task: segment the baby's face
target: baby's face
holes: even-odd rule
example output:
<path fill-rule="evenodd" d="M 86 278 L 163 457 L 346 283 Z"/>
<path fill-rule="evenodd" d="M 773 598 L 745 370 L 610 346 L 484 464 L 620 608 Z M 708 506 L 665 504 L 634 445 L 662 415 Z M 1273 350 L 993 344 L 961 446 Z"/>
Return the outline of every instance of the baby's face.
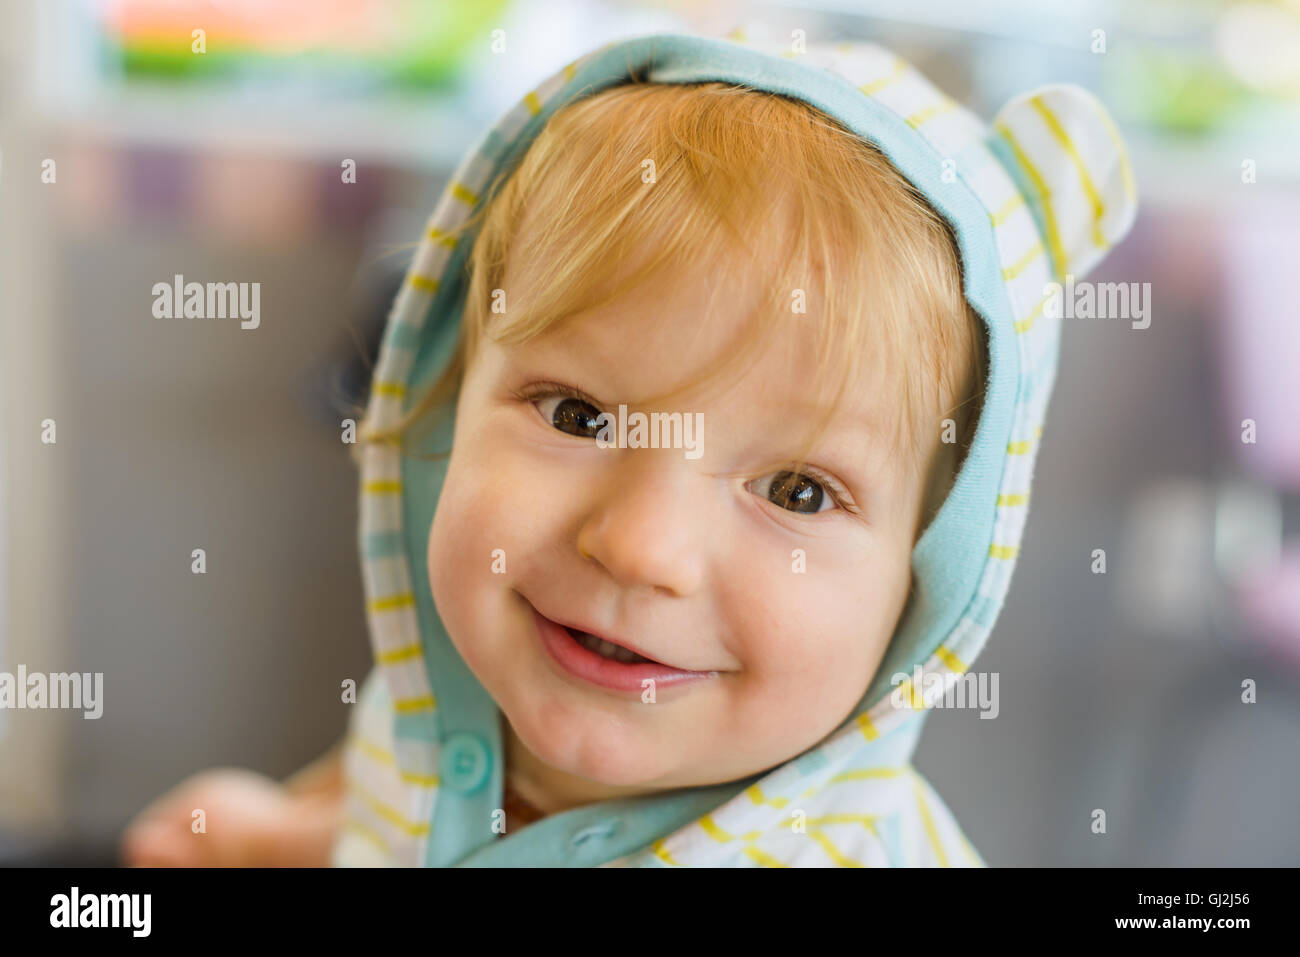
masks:
<path fill-rule="evenodd" d="M 696 275 L 659 283 L 518 347 L 483 339 L 460 392 L 452 457 L 428 541 L 429 580 L 440 616 L 458 650 L 532 754 L 560 774 L 632 792 L 733 781 L 782 763 L 818 742 L 847 717 L 867 687 L 891 638 L 910 587 L 910 556 L 929 472 L 890 454 L 882 429 L 898 400 L 864 378 L 852 390 L 806 470 L 791 479 L 761 465 L 796 453 L 816 415 L 812 354 L 795 326 L 818 319 L 792 313 L 789 328 L 744 374 L 648 410 L 638 400 L 671 389 L 717 359 L 757 306 L 738 289 L 729 315 L 704 324 L 698 321 L 712 281 L 707 264 Z M 681 448 L 607 448 L 594 438 L 598 413 L 617 413 L 620 402 L 632 411 L 703 413 L 702 454 L 693 459 Z M 631 648 L 658 664 L 625 663 L 600 656 L 554 623 L 575 626 Z M 556 393 L 548 382 L 576 387 L 592 404 Z"/>

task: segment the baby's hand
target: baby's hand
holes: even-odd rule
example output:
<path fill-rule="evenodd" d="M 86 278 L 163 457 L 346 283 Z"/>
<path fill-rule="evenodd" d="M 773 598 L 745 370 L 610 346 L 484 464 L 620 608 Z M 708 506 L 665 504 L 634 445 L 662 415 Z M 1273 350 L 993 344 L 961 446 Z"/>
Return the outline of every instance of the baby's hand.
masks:
<path fill-rule="evenodd" d="M 127 866 L 178 867 L 327 866 L 341 804 L 337 797 L 329 794 L 295 794 L 273 779 L 247 770 L 215 768 L 190 777 L 142 811 L 127 828 L 122 839 L 122 858 Z"/>

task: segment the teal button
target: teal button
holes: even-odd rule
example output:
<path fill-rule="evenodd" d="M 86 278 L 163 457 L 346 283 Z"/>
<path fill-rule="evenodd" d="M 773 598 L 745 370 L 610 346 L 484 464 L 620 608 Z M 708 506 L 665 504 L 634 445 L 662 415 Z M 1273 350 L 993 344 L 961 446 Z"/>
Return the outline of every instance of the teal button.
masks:
<path fill-rule="evenodd" d="M 458 793 L 468 794 L 478 790 L 486 783 L 491 767 L 491 756 L 488 748 L 481 736 L 468 732 L 458 732 L 448 737 L 443 744 L 440 760 L 440 784 Z"/>

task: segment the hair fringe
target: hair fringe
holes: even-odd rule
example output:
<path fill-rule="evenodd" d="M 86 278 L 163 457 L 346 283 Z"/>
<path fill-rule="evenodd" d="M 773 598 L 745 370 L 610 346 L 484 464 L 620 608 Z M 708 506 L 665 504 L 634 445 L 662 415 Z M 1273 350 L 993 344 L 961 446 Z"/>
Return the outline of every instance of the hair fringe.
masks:
<path fill-rule="evenodd" d="M 718 262 L 708 313 L 728 282 L 753 282 L 752 258 L 775 247 L 781 265 L 767 278 L 756 320 L 719 362 L 668 392 L 646 399 L 648 405 L 694 389 L 747 362 L 755 349 L 782 333 L 781 322 L 801 322 L 790 306 L 793 291 L 804 289 L 810 315 L 828 315 L 831 321 L 807 323 L 815 329 L 816 385 L 830 399 L 828 410 L 806 437 L 794 463 L 802 466 L 870 359 L 902 399 L 887 430 L 892 449 L 907 452 L 913 471 L 939 443 L 942 419 L 955 415 L 959 430 L 958 467 L 970 447 L 982 402 L 987 357 L 983 324 L 964 298 L 961 264 L 951 227 L 881 153 L 826 114 L 795 98 L 725 83 L 657 84 L 634 80 L 568 103 L 552 116 L 520 159 L 498 173 L 473 214 L 455 233 L 464 238 L 479 230 L 465 265 L 470 280 L 455 353 L 440 379 L 386 429 L 359 428 L 363 441 L 404 443 L 437 410 L 450 408 L 482 337 L 513 345 L 562 327 L 579 313 L 601 308 L 663 272 Z M 493 290 L 504 290 L 508 264 L 512 275 L 508 319 L 491 312 Z M 642 182 L 649 160 L 654 186 Z M 772 225 L 788 219 L 785 234 Z"/>

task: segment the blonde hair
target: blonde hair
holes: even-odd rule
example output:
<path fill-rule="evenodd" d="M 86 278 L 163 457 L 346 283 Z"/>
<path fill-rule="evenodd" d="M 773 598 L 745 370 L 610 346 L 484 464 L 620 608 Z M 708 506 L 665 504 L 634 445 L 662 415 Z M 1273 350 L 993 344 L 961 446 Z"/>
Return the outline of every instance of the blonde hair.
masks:
<path fill-rule="evenodd" d="M 951 416 L 956 424 L 958 465 L 977 422 L 985 359 L 983 325 L 964 299 L 960 264 L 950 227 L 882 154 L 824 113 L 796 99 L 722 83 L 658 84 L 633 81 L 565 105 L 553 115 L 514 168 L 501 171 L 461 235 L 483 223 L 466 265 L 471 274 L 457 352 L 442 378 L 388 430 L 362 430 L 363 440 L 398 441 L 415 424 L 453 397 L 483 335 L 513 345 L 560 327 L 579 312 L 598 308 L 659 273 L 717 261 L 720 249 L 735 252 L 717 271 L 745 283 L 765 283 L 756 328 L 706 374 L 650 400 L 661 401 L 744 362 L 753 348 L 776 334 L 816 336 L 817 380 L 830 409 L 799 452 L 798 464 L 825 431 L 869 352 L 886 358 L 882 369 L 899 400 L 891 438 L 895 452 L 906 435 L 911 454 L 937 445 L 941 419 Z M 510 256 L 531 265 L 524 288 L 509 289 L 509 317 L 489 312 L 492 290 L 502 289 Z M 756 274 L 752 257 L 775 248 L 782 266 L 769 274 Z M 829 321 L 811 322 L 791 306 L 796 289 L 806 292 L 809 312 L 820 311 Z M 516 247 L 527 225 L 528 248 Z"/>

